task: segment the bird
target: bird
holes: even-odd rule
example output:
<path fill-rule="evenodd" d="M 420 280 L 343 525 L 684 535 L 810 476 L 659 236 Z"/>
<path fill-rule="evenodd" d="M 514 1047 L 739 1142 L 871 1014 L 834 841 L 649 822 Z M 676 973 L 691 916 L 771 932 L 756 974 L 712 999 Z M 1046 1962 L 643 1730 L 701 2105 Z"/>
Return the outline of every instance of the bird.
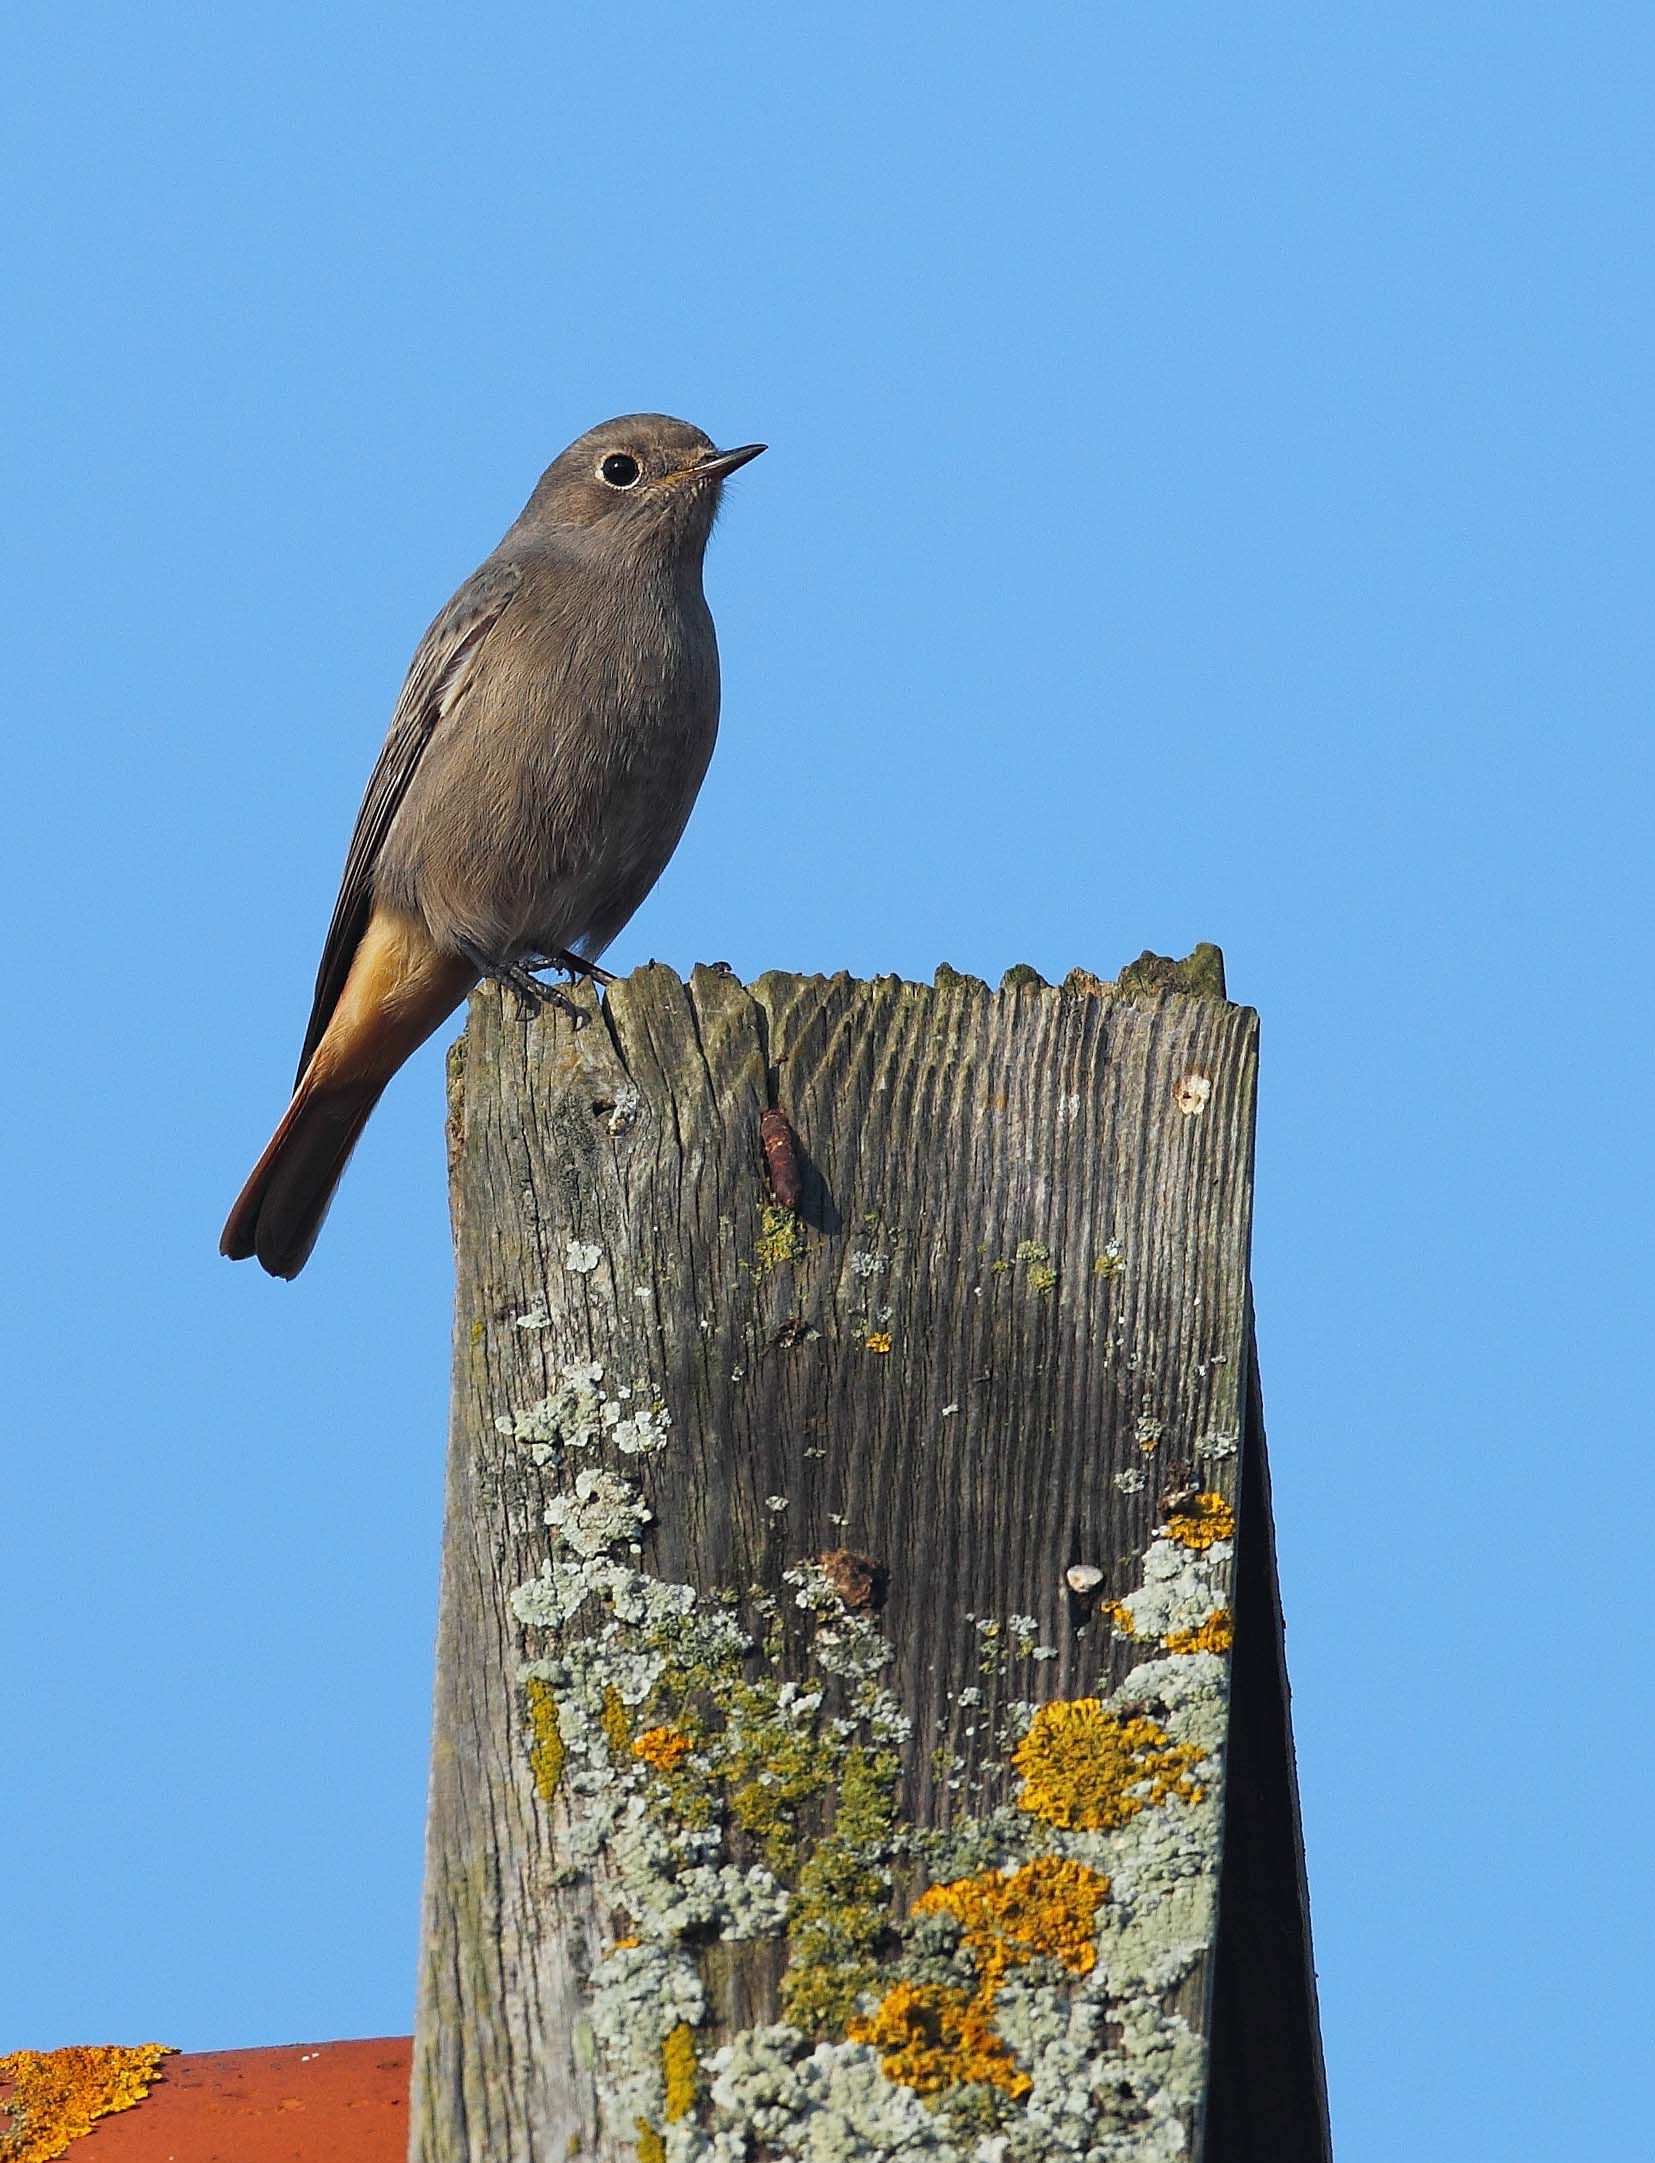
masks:
<path fill-rule="evenodd" d="M 439 613 L 417 647 L 356 820 L 319 968 L 290 1104 L 229 1212 L 220 1252 L 290 1280 L 305 1266 L 355 1142 L 391 1076 L 484 978 L 506 985 L 530 1008 L 571 1003 L 534 973 L 548 966 L 609 982 L 597 961 L 654 886 L 682 834 L 714 749 L 720 696 L 717 638 L 702 586 L 703 559 L 726 479 L 768 446 L 719 449 L 701 429 L 662 413 L 635 413 L 604 422 L 577 438 L 546 468 L 517 521 Z"/>

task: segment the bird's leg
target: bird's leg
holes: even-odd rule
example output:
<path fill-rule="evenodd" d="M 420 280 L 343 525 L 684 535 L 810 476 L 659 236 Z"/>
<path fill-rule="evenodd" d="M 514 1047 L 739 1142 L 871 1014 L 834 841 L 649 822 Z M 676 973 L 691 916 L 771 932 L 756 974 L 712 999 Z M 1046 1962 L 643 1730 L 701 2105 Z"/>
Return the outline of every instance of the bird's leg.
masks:
<path fill-rule="evenodd" d="M 488 955 L 470 942 L 456 941 L 462 955 L 486 978 L 509 988 L 533 1013 L 549 1005 L 567 1014 L 578 1028 L 589 1019 L 563 991 L 540 981 L 524 963 Z"/>
<path fill-rule="evenodd" d="M 618 981 L 613 973 L 567 949 L 559 949 L 554 951 L 534 954 L 527 958 L 527 965 L 533 968 L 552 967 L 564 970 L 572 980 L 578 976 L 601 986 L 606 986 Z"/>

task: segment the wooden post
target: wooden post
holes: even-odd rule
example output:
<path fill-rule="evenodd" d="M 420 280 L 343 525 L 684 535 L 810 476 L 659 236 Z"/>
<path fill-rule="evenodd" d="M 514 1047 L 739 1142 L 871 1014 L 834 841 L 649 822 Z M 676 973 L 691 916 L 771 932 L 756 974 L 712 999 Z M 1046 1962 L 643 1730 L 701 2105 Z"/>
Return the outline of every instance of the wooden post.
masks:
<path fill-rule="evenodd" d="M 412 2139 L 414 2163 L 931 2158 L 973 2163 L 1324 2157 L 1327 2140 L 1247 1282 L 1257 1019 L 1224 999 L 1221 958 L 1208 946 L 1181 965 L 1146 956 L 1111 985 L 1077 971 L 1059 988 L 1014 969 L 998 991 L 944 968 L 933 985 L 646 968 L 614 986 L 583 1029 L 482 991 L 451 1065 L 451 1167 L 457 1263 L 455 1364 Z"/>

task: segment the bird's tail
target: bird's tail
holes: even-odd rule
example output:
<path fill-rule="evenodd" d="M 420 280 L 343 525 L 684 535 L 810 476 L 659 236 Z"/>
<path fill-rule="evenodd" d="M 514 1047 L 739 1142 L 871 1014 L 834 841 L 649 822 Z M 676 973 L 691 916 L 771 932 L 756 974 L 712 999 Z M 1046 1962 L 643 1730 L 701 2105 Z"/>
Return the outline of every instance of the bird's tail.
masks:
<path fill-rule="evenodd" d="M 234 1260 L 255 1256 L 267 1272 L 287 1279 L 297 1275 L 310 1255 L 335 1190 L 363 1127 L 390 1077 L 461 1001 L 478 975 L 473 963 L 438 946 L 421 920 L 376 907 L 354 952 L 348 975 L 285 1115 L 234 1205 L 222 1235 L 221 1252 Z"/>
<path fill-rule="evenodd" d="M 310 1256 L 347 1161 L 389 1076 L 348 1080 L 317 1080 L 313 1065 L 301 1081 L 286 1112 L 232 1208 L 221 1239 L 221 1253 L 235 1260 L 255 1256 L 266 1272 L 285 1279 L 296 1276 Z"/>

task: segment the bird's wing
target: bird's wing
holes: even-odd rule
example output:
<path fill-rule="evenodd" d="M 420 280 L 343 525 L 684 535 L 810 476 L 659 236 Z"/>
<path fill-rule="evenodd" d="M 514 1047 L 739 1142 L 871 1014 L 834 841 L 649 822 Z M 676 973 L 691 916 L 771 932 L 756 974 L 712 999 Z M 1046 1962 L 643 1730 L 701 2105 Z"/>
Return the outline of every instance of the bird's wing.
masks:
<path fill-rule="evenodd" d="M 433 733 L 469 679 L 488 634 L 509 605 L 521 581 L 521 568 L 510 562 L 487 563 L 460 588 L 428 630 L 416 652 L 398 698 L 384 746 L 369 781 L 348 850 L 340 891 L 321 957 L 298 1073 L 302 1077 L 337 1003 L 370 914 L 374 871 L 389 829 Z"/>

